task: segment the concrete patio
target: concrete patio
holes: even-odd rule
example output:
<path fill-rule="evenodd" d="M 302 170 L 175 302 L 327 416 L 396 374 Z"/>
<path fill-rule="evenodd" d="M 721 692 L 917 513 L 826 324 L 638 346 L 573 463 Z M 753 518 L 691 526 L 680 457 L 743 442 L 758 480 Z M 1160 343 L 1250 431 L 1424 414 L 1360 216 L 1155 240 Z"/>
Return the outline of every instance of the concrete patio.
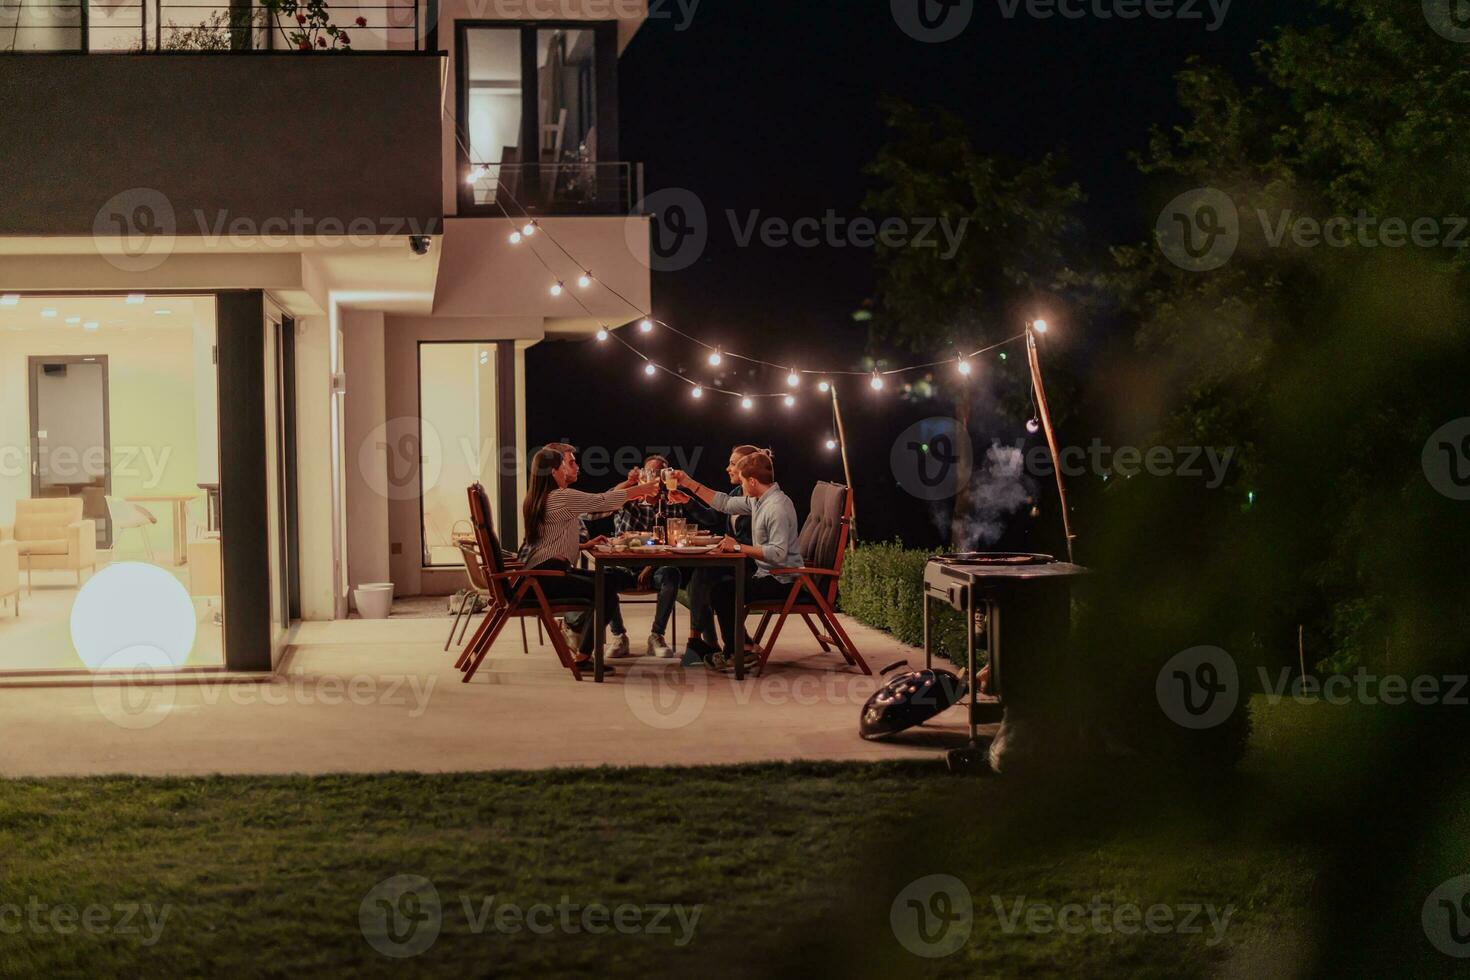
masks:
<path fill-rule="evenodd" d="M 215 675 L 186 682 L 143 685 L 106 680 L 0 687 L 5 724 L 0 746 L 0 774 L 7 776 L 126 774 L 154 775 L 259 774 L 402 771 L 436 772 L 602 765 L 694 765 L 801 760 L 931 759 L 963 734 L 963 712 L 954 708 L 898 745 L 865 742 L 856 735 L 860 707 L 879 682 L 843 665 L 837 653 L 824 653 L 800 623 L 788 627 L 764 677 L 734 678 L 640 657 L 617 663 L 617 674 L 602 685 L 574 682 L 529 623 L 530 653 L 522 653 L 520 632 L 512 623 L 471 684 L 461 684 L 454 653 L 442 651 L 450 620 L 444 617 L 301 624 L 281 670 L 267 679 Z M 846 618 L 847 629 L 875 672 L 898 659 L 921 664 L 922 653 Z M 641 650 L 652 613 L 646 605 L 625 611 L 635 651 Z"/>

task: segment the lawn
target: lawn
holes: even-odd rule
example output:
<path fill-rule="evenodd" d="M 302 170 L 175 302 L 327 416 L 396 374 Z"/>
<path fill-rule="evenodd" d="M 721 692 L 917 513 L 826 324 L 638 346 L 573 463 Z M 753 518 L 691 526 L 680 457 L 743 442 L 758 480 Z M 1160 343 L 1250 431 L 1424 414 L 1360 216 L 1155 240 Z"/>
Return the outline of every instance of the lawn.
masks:
<path fill-rule="evenodd" d="M 1025 974 L 1188 977 L 1290 956 L 1312 893 L 1314 853 L 1309 839 L 1274 803 L 1300 776 L 1290 750 L 1307 710 L 1287 703 L 1259 713 L 1257 749 L 1234 777 L 1161 789 L 1103 777 L 1045 782 L 954 778 L 939 763 L 771 766 L 324 778 L 74 779 L 0 781 L 0 972 L 9 975 L 516 975 L 782 976 L 800 968 L 842 976 Z M 897 941 L 889 907 L 910 882 L 934 873 L 960 878 L 973 898 L 973 932 L 961 953 L 920 960 Z M 407 960 L 383 956 L 365 939 L 360 912 L 377 884 L 404 874 L 429 879 L 438 898 L 440 930 L 430 948 Z M 377 892 L 368 910 L 397 908 L 404 916 L 376 941 L 414 943 L 429 906 Z M 1199 930 L 1076 928 L 1078 914 L 1128 926 L 1134 908 Z M 1069 932 L 1053 925 L 1068 906 L 1081 906 Z"/>

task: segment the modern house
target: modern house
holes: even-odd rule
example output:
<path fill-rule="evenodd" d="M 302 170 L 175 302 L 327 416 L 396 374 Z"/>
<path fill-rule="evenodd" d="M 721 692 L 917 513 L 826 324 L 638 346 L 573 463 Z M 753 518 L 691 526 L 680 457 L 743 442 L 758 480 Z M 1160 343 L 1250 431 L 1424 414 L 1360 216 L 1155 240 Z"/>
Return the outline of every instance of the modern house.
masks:
<path fill-rule="evenodd" d="M 453 532 L 468 517 L 464 486 L 483 481 L 506 539 L 514 540 L 526 447 L 525 349 L 633 320 L 650 302 L 647 220 L 637 215 L 642 171 L 618 154 L 618 58 L 647 15 L 643 2 L 424 0 L 328 7 L 330 22 L 348 34 L 350 51 L 330 36 L 300 38 L 312 25 L 241 2 L 212 8 L 153 0 L 11 0 L 0 12 L 0 674 L 104 669 L 141 661 L 177 669 L 271 670 L 286 647 L 292 622 L 348 617 L 354 585 L 391 582 L 399 596 L 449 594 L 464 581 Z M 585 273 L 613 284 L 627 301 L 577 283 Z"/>

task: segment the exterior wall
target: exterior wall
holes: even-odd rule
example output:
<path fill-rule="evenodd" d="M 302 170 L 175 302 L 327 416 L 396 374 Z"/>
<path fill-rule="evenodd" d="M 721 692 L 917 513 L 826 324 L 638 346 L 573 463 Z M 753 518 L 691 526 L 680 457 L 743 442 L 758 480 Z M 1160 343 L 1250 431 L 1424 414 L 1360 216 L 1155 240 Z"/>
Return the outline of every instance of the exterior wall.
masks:
<path fill-rule="evenodd" d="M 339 57 L 305 57 L 298 54 L 109 56 L 58 53 L 6 58 L 0 78 L 0 173 L 6 174 L 6 207 L 0 211 L 0 236 L 167 234 L 195 237 L 217 234 L 232 222 L 287 235 L 296 210 L 317 229 L 334 221 L 339 235 L 356 225 L 371 234 L 433 233 L 440 218 L 440 60 L 434 55 L 362 53 Z M 105 152 L 99 152 L 98 133 L 106 130 Z"/>
<path fill-rule="evenodd" d="M 307 620 L 332 620 L 335 615 L 335 575 L 332 480 L 335 467 L 334 444 L 331 437 L 332 407 L 330 322 L 326 316 L 298 318 L 296 345 L 297 378 L 297 443 L 298 493 L 302 619 Z"/>
<path fill-rule="evenodd" d="M 345 309 L 342 314 L 346 379 L 344 464 L 346 521 L 349 532 L 347 569 L 349 585 L 390 581 L 389 542 L 389 501 L 384 490 L 395 484 L 389 484 L 390 457 L 396 457 L 399 447 L 390 444 L 399 434 L 393 431 L 385 436 L 381 425 L 393 416 L 386 414 L 384 315 L 378 312 Z"/>

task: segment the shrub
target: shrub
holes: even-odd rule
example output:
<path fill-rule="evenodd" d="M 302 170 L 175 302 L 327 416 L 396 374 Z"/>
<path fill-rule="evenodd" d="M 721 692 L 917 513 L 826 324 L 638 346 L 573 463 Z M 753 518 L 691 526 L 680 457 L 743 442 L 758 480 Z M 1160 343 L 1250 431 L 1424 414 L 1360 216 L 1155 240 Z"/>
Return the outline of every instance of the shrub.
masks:
<path fill-rule="evenodd" d="M 908 549 L 896 542 L 865 543 L 849 552 L 844 562 L 839 600 L 841 611 L 871 627 L 885 631 L 907 645 L 921 647 L 923 643 L 923 577 L 925 565 L 935 552 L 921 549 Z M 943 603 L 930 604 L 932 647 L 936 653 L 962 666 L 966 658 L 962 616 Z"/>

